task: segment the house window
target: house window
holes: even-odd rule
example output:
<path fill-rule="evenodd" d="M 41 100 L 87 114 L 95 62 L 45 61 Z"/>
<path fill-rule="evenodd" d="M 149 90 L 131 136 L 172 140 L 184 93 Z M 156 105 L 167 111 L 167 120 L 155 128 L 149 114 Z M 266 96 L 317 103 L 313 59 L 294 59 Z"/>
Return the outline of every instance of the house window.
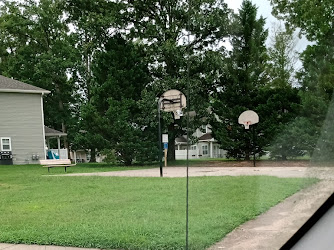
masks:
<path fill-rule="evenodd" d="M 204 133 L 209 133 L 210 131 L 209 127 L 207 126 L 209 125 L 203 125 L 202 124 L 201 129 L 203 132 Z"/>
<path fill-rule="evenodd" d="M 203 155 L 207 155 L 208 153 L 208 145 L 202 145 L 202 153 Z"/>
<path fill-rule="evenodd" d="M 190 147 L 190 150 L 196 150 L 196 145 L 194 145 Z"/>
<path fill-rule="evenodd" d="M 1 140 L 1 151 L 11 151 L 11 138 L 7 137 L 2 137 Z"/>

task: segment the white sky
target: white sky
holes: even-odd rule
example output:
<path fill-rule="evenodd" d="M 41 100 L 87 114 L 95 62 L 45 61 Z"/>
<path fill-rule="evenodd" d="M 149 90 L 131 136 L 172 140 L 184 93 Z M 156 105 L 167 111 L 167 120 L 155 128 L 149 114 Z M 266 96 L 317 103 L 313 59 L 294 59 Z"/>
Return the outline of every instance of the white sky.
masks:
<path fill-rule="evenodd" d="M 273 25 L 273 23 L 279 23 L 279 22 L 276 18 L 271 15 L 272 8 L 270 4 L 270 0 L 252 0 L 253 4 L 255 4 L 258 8 L 258 13 L 259 17 L 261 14 L 265 19 L 266 17 L 266 26 L 269 30 L 269 37 L 270 35 L 270 31 Z M 225 0 L 229 7 L 233 9 L 237 12 L 237 11 L 240 7 L 242 2 L 242 0 Z M 300 39 L 296 46 L 296 51 L 301 52 L 305 49 L 308 44 L 310 44 L 305 38 L 301 38 L 303 39 Z"/>

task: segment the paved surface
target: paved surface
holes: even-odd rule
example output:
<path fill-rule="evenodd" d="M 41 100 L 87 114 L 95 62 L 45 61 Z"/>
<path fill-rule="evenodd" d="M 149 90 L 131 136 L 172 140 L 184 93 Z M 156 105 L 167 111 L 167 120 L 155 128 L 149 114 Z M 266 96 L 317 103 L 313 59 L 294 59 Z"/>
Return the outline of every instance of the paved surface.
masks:
<path fill-rule="evenodd" d="M 262 250 L 279 249 L 306 221 L 334 191 L 334 167 L 307 167 L 303 166 L 283 167 L 261 166 L 263 167 L 218 167 L 214 166 L 206 167 L 193 167 L 189 168 L 189 177 L 202 176 L 219 176 L 258 175 L 267 175 L 281 177 L 316 177 L 322 180 L 320 182 L 295 194 L 255 219 L 245 223 L 237 228 L 229 234 L 221 241 L 209 248 L 209 250 L 224 249 L 240 250 L 249 249 L 257 249 Z M 154 169 L 149 169 L 96 173 L 74 174 L 60 175 L 63 176 L 117 176 L 140 177 L 160 177 L 159 167 Z M 80 248 L 48 246 L 0 244 L 0 250 L 75 250 Z M 164 177 L 186 177 L 186 167 L 168 167 L 164 169 Z"/>
<path fill-rule="evenodd" d="M 265 175 L 281 177 L 316 177 L 322 179 L 333 179 L 334 173 L 334 167 L 189 167 L 189 177 L 204 176 L 229 176 L 252 175 Z M 91 173 L 84 173 L 57 175 L 51 175 L 54 176 L 109 176 L 132 177 L 160 177 L 160 172 L 159 168 L 155 168 L 151 169 L 132 170 L 124 171 L 103 172 Z M 186 177 L 186 167 L 168 167 L 163 169 L 163 176 L 172 178 L 177 177 Z"/>
<path fill-rule="evenodd" d="M 276 250 L 281 248 L 284 244 L 313 214 L 327 199 L 334 192 L 334 186 L 333 181 L 324 180 L 311 187 L 303 190 L 291 196 L 284 201 L 269 210 L 255 219 L 247 222 L 243 224 L 230 233 L 221 241 L 209 248 L 209 250 L 231 249 L 232 250 L 247 250 L 251 249 L 262 250 Z"/>

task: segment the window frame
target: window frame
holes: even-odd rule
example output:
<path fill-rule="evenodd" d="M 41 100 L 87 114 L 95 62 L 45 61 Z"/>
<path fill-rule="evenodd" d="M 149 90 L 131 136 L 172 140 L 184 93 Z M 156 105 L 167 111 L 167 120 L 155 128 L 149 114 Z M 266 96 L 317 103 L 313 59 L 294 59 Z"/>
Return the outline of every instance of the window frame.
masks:
<path fill-rule="evenodd" d="M 11 138 L 12 137 L 1 137 L 0 139 L 1 151 L 12 151 Z M 4 149 L 4 145 L 8 146 L 6 145 L 8 144 L 4 144 L 3 141 L 4 140 L 9 140 L 9 144 L 7 145 L 9 145 L 9 149 Z"/>
<path fill-rule="evenodd" d="M 206 145 L 202 145 L 202 154 L 204 155 L 208 155 L 209 153 L 209 149 L 208 145 L 204 144 Z M 205 148 L 207 149 L 204 149 Z M 205 152 L 207 153 L 204 153 Z"/>

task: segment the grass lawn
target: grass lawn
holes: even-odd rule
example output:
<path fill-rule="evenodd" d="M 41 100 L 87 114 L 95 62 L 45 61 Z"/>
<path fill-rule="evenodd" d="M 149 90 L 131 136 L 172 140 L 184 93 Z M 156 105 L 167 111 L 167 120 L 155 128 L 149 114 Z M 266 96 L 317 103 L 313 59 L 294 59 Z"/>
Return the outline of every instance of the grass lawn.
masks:
<path fill-rule="evenodd" d="M 140 169 L 145 169 L 158 167 L 154 165 L 142 166 L 124 166 L 112 164 L 102 163 L 78 163 L 76 166 L 67 168 L 67 173 L 85 173 L 98 172 L 119 171 L 131 170 Z M 56 168 L 51 168 L 49 173 L 48 174 L 47 168 L 42 168 L 44 169 L 43 174 L 47 175 L 51 174 L 65 174 L 64 169 L 64 167 L 54 167 Z M 36 172 L 37 174 L 41 172 L 41 165 L 37 165 L 35 169 L 39 172 Z M 28 165 L 24 166 L 20 166 L 23 167 L 27 167 L 29 168 L 33 165 Z"/>
<path fill-rule="evenodd" d="M 186 183 L 185 178 L 136 178 L 114 177 L 67 177 L 45 176 L 48 170 L 39 166 L 0 166 L 0 242 L 55 245 L 117 249 L 184 249 L 185 241 L 185 191 Z M 229 232 L 242 223 L 249 220 L 262 213 L 302 188 L 316 182 L 315 179 L 284 178 L 257 176 L 250 177 L 194 177 L 190 179 L 189 206 L 189 239 L 190 249 L 204 249 L 218 241 Z M 63 172 L 63 170 L 51 169 L 57 171 Z"/>

